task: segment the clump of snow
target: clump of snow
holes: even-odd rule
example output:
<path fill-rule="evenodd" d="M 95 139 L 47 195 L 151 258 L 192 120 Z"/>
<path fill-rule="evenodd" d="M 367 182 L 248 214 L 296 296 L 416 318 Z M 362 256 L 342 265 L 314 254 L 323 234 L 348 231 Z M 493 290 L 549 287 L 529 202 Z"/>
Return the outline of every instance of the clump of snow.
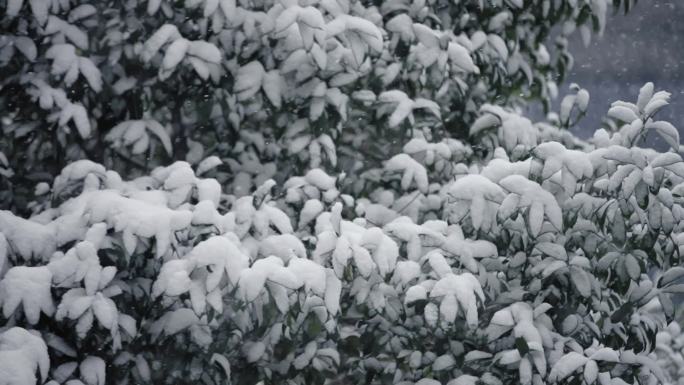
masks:
<path fill-rule="evenodd" d="M 29 385 L 47 381 L 48 375 L 50 364 L 47 346 L 37 331 L 29 331 L 19 327 L 12 327 L 0 332 L 0 382 L 9 384 Z M 39 375 L 39 378 L 36 377 L 36 371 Z"/>
<path fill-rule="evenodd" d="M 51 290 L 52 272 L 45 266 L 34 267 L 22 266 L 16 266 L 9 269 L 0 283 L 0 303 L 2 307 L 4 317 L 8 318 L 14 313 L 16 308 L 20 305 L 27 320 L 31 325 L 38 323 L 41 312 L 48 316 L 52 316 L 55 310 Z"/>
<path fill-rule="evenodd" d="M 11 250 L 23 259 L 27 260 L 36 259 L 46 261 L 57 248 L 57 236 L 53 227 L 48 226 L 18 217 L 7 211 L 0 211 L 0 231 L 3 235 Z"/>

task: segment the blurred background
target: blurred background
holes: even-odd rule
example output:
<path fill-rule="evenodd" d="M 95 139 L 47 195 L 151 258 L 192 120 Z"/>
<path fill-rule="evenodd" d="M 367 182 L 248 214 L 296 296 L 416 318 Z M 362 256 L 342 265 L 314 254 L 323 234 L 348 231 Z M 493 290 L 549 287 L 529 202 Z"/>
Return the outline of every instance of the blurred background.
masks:
<path fill-rule="evenodd" d="M 655 117 L 659 120 L 668 120 L 679 129 L 680 133 L 684 132 L 684 0 L 640 0 L 631 12 L 625 15 L 622 10 L 617 13 L 610 9 L 606 30 L 603 37 L 593 36 L 591 44 L 586 48 L 582 42 L 579 33 L 575 33 L 570 44 L 570 52 L 574 55 L 575 65 L 566 78 L 565 83 L 559 86 L 559 97 L 554 104 L 554 110 L 558 111 L 562 96 L 568 93 L 568 86 L 573 82 L 590 91 L 591 101 L 587 115 L 574 130 L 581 138 L 589 138 L 600 125 L 602 120 L 613 101 L 620 100 L 635 102 L 640 88 L 645 82 L 653 81 L 656 90 L 665 90 L 671 92 L 671 105 L 665 108 Z M 658 138 L 653 138 L 649 142 L 659 146 Z"/>

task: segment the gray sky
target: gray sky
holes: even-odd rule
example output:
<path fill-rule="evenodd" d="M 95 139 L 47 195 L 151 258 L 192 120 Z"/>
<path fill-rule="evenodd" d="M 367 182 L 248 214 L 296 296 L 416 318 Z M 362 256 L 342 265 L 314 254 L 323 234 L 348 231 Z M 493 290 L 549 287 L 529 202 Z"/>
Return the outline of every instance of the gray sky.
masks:
<path fill-rule="evenodd" d="M 589 137 L 600 125 L 601 119 L 607 111 L 612 101 L 617 100 L 635 101 L 640 87 L 647 81 L 653 81 L 657 90 L 666 90 L 672 93 L 671 105 L 662 110 L 656 118 L 660 120 L 668 120 L 682 132 L 684 122 L 684 0 L 641 0 L 627 16 L 621 11 L 615 15 L 611 8 L 606 29 L 602 39 L 594 35 L 590 47 L 584 47 L 578 33 L 573 38 L 569 47 L 575 58 L 575 66 L 566 78 L 566 84 L 560 86 L 561 96 L 567 92 L 569 84 L 574 82 L 587 89 L 591 96 L 590 109 L 587 116 L 575 130 L 580 137 Z M 557 111 L 560 100 L 556 100 L 555 105 Z"/>

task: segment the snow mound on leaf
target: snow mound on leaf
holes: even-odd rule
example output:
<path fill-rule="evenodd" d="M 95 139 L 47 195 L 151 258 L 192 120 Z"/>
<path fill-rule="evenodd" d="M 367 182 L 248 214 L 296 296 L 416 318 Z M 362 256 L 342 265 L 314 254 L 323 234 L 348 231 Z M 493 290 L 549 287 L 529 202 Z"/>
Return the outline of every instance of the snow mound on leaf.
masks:
<path fill-rule="evenodd" d="M 163 256 L 168 250 L 171 243 L 171 233 L 189 226 L 192 219 L 192 213 L 187 210 L 173 210 L 163 206 L 125 197 L 115 190 L 99 190 L 87 192 L 67 202 L 59 208 L 61 212 L 73 215 L 79 213 L 83 217 L 88 217 L 91 223 L 103 222 L 118 231 L 123 231 L 138 236 L 148 238 L 154 237 L 157 243 L 157 257 Z"/>
<path fill-rule="evenodd" d="M 24 314 L 29 324 L 33 325 L 38 323 L 41 312 L 50 317 L 55 310 L 51 292 L 52 274 L 47 266 L 32 267 L 22 266 L 15 266 L 8 270 L 4 278 L 0 283 L 0 305 L 2 305 L 3 316 L 8 319 L 14 312 L 17 307 L 22 303 Z"/>
<path fill-rule="evenodd" d="M 26 260 L 36 259 L 45 261 L 48 260 L 57 247 L 57 238 L 54 228 L 15 216 L 10 211 L 0 211 L 0 231 L 12 246 L 12 250 L 22 258 Z"/>
<path fill-rule="evenodd" d="M 14 384 L 19 385 L 31 385 L 39 383 L 36 372 L 40 375 L 41 383 L 47 380 L 48 372 L 50 364 L 47 347 L 45 343 L 38 332 L 31 331 L 18 327 L 13 327 L 0 333 L 0 383 Z"/>

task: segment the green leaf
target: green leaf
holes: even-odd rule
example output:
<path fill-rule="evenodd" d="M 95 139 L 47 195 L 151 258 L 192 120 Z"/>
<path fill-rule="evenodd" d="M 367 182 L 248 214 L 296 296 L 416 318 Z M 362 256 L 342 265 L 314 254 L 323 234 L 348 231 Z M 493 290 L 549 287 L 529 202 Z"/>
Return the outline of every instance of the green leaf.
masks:
<path fill-rule="evenodd" d="M 625 221 L 622 214 L 621 210 L 618 209 L 615 214 L 615 217 L 612 224 L 612 230 L 613 240 L 620 246 L 624 245 L 626 238 L 626 232 Z"/>
<path fill-rule="evenodd" d="M 312 339 L 314 339 L 318 337 L 321 331 L 323 326 L 318 318 L 315 314 L 311 313 L 309 319 L 309 320 L 306 331 L 307 335 Z"/>
<path fill-rule="evenodd" d="M 582 269 L 576 266 L 570 266 L 570 271 L 571 279 L 575 287 L 582 297 L 588 298 L 591 294 L 591 290 L 592 286 L 589 274 Z"/>
<path fill-rule="evenodd" d="M 227 380 L 229 381 L 231 376 L 231 369 L 230 364 L 227 358 L 223 355 L 218 353 L 214 353 L 211 358 L 210 363 L 214 364 L 218 364 L 223 370 Z"/>
<path fill-rule="evenodd" d="M 659 302 L 661 303 L 662 308 L 665 313 L 668 323 L 671 322 L 674 317 L 674 304 L 673 304 L 669 294 L 665 293 L 662 293 L 658 295 Z"/>
<path fill-rule="evenodd" d="M 670 285 L 662 289 L 662 292 L 667 293 L 675 294 L 679 294 L 684 293 L 684 284 L 673 284 L 675 285 Z"/>
<path fill-rule="evenodd" d="M 521 356 L 527 354 L 530 350 L 526 340 L 522 337 L 519 337 L 515 339 L 515 344 L 516 348 L 520 353 Z"/>
<path fill-rule="evenodd" d="M 674 266 L 665 272 L 659 280 L 658 283 L 658 287 L 666 286 L 679 279 L 684 277 L 684 267 L 678 266 Z"/>
<path fill-rule="evenodd" d="M 631 314 L 633 307 L 633 306 L 630 302 L 626 302 L 628 303 L 623 304 L 619 309 L 612 314 L 610 318 L 611 322 L 615 323 L 619 323 L 620 322 L 627 316 Z"/>
<path fill-rule="evenodd" d="M 646 127 L 649 129 L 655 129 L 658 134 L 668 143 L 673 150 L 678 151 L 680 143 L 679 133 L 677 129 L 670 123 L 665 121 L 656 121 L 648 123 Z"/>
<path fill-rule="evenodd" d="M 608 270 L 614 261 L 618 259 L 621 255 L 621 253 L 617 252 L 609 252 L 602 256 L 599 260 L 597 266 L 600 271 L 604 271 Z"/>
<path fill-rule="evenodd" d="M 637 259 L 632 254 L 627 254 L 624 261 L 626 270 L 628 274 L 631 279 L 637 281 L 641 274 L 641 268 Z"/>
<path fill-rule="evenodd" d="M 558 260 L 567 261 L 568 259 L 567 253 L 563 245 L 553 243 L 549 242 L 541 242 L 534 247 L 541 252 Z"/>

